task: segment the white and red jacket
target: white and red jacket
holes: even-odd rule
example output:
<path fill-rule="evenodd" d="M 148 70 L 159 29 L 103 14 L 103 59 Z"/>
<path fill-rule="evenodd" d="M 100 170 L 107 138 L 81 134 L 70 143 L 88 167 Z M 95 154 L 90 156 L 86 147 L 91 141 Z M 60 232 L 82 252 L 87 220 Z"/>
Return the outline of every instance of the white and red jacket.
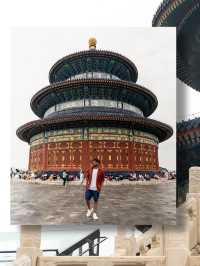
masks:
<path fill-rule="evenodd" d="M 96 187 L 98 192 L 100 192 L 105 178 L 104 172 L 100 167 L 97 172 Z M 90 187 L 92 179 L 92 173 L 93 169 L 92 168 L 86 171 L 86 177 L 85 175 L 86 181 L 86 189 L 88 190 Z"/>

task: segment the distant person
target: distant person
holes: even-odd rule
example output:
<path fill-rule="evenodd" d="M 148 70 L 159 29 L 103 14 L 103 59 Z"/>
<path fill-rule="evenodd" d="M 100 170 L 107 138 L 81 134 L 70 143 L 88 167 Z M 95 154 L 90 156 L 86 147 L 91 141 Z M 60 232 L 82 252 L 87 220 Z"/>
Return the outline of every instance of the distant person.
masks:
<path fill-rule="evenodd" d="M 80 181 L 83 182 L 84 178 L 84 173 L 82 169 L 80 171 Z"/>
<path fill-rule="evenodd" d="M 159 180 L 159 176 L 160 175 L 156 174 L 154 175 L 154 179 Z"/>
<path fill-rule="evenodd" d="M 64 170 L 62 174 L 63 184 L 64 188 L 66 184 L 66 183 L 68 180 L 68 176 L 69 176 L 67 172 Z"/>
<path fill-rule="evenodd" d="M 133 181 L 136 181 L 137 179 L 136 173 L 134 171 L 133 173 L 131 173 L 130 177 L 132 178 L 129 178 Z"/>
<path fill-rule="evenodd" d="M 145 174 L 145 179 L 146 181 L 150 181 L 150 179 L 151 179 L 149 174 Z"/>
<path fill-rule="evenodd" d="M 35 179 L 36 176 L 34 172 L 31 172 L 31 179 Z"/>
<path fill-rule="evenodd" d="M 100 192 L 102 188 L 102 186 L 104 182 L 105 177 L 104 172 L 100 167 L 100 160 L 96 158 L 92 160 L 91 164 L 92 164 L 90 169 L 87 171 L 85 176 L 84 179 L 86 179 L 86 184 L 85 199 L 87 207 L 88 208 L 86 216 L 89 217 L 92 215 L 94 220 L 97 220 L 98 218 L 97 214 L 99 195 L 100 197 Z M 90 204 L 92 197 L 94 201 L 94 206 L 95 207 L 91 208 L 91 202 Z"/>
<path fill-rule="evenodd" d="M 140 181 L 144 181 L 145 180 L 143 175 L 141 174 L 139 174 L 139 179 Z"/>

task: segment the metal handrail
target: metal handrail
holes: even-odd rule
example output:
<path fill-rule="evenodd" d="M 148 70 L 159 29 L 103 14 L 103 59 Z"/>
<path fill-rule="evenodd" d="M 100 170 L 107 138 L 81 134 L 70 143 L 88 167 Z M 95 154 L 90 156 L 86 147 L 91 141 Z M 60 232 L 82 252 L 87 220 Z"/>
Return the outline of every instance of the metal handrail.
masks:
<path fill-rule="evenodd" d="M 89 250 L 90 255 L 97 256 L 99 255 L 99 245 L 103 242 L 108 239 L 108 238 L 104 236 L 102 238 L 100 235 L 100 230 L 98 229 L 96 230 L 85 237 L 79 241 L 63 251 L 59 253 L 58 249 L 44 249 L 43 252 L 56 252 L 56 256 L 67 256 L 72 255 L 72 254 L 75 250 L 79 250 L 79 256 L 81 256 L 88 252 Z M 9 250 L 7 251 L 0 251 L 0 254 L 13 254 L 17 252 L 14 250 Z M 84 244 L 88 244 L 87 243 L 89 244 L 89 248 L 83 251 L 82 248 Z M 98 248 L 96 254 L 93 253 L 95 247 L 97 247 Z M 94 240 L 97 239 L 97 243 L 95 245 Z"/>
<path fill-rule="evenodd" d="M 99 244 L 106 240 L 108 238 L 104 237 L 101 237 L 100 234 L 100 230 L 98 229 L 93 232 L 79 241 L 68 248 L 59 254 L 58 256 L 66 256 L 71 255 L 74 251 L 79 249 L 79 255 L 81 256 L 87 252 L 87 251 L 94 256 L 96 254 L 93 254 L 92 250 L 97 246 L 98 248 L 97 253 L 97 257 L 99 253 Z M 89 245 L 89 247 L 86 252 L 85 250 L 83 253 L 82 248 L 82 246 L 88 243 Z M 96 238 L 98 241 L 98 243 L 95 245 L 94 246 L 93 242 Z M 102 239 L 104 240 L 100 241 L 98 240 Z"/>
<path fill-rule="evenodd" d="M 101 237 L 99 238 L 103 240 L 99 241 L 98 242 L 98 243 L 94 245 L 92 245 L 92 249 L 93 248 L 97 246 L 106 240 L 107 240 L 107 237 Z M 82 251 L 82 255 L 83 255 L 89 251 L 91 249 L 89 248 L 83 252 Z"/>

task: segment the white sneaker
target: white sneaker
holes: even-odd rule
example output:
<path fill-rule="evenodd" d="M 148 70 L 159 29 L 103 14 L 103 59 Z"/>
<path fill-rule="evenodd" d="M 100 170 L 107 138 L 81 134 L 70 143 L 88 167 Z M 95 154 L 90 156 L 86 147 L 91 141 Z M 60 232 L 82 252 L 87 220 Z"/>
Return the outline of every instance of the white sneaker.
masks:
<path fill-rule="evenodd" d="M 88 209 L 86 215 L 88 217 L 90 217 L 93 211 L 93 207 L 92 209 Z"/>
<path fill-rule="evenodd" d="M 94 221 L 95 220 L 98 220 L 99 219 L 96 213 L 94 211 L 93 216 Z"/>

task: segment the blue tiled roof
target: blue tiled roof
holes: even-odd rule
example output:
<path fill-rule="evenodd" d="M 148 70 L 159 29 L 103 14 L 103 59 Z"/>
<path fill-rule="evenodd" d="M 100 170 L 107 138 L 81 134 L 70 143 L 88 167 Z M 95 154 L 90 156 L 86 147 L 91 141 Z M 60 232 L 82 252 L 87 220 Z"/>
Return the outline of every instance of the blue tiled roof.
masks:
<path fill-rule="evenodd" d="M 200 128 L 200 117 L 196 117 L 198 118 L 191 119 L 186 121 L 184 121 L 177 123 L 177 130 L 178 132 L 182 132 L 190 130 L 196 128 Z"/>
<path fill-rule="evenodd" d="M 158 9 L 154 17 L 152 24 L 154 26 L 177 27 L 177 77 L 188 85 L 197 90 L 200 91 L 200 49 L 199 41 L 200 31 L 200 0 L 164 0 Z"/>

